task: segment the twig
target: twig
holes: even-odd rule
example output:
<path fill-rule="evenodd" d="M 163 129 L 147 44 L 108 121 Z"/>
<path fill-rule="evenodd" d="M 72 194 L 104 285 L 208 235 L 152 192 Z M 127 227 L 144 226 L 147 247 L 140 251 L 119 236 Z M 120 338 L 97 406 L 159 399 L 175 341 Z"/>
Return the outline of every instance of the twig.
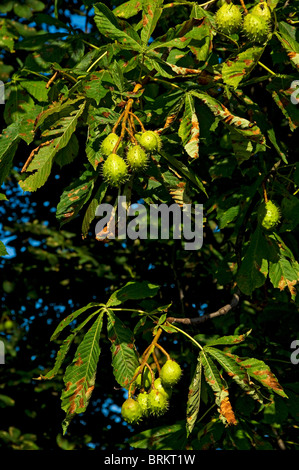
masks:
<path fill-rule="evenodd" d="M 58 74 L 58 72 L 57 70 L 47 83 L 46 85 L 46 89 L 48 89 L 53 81 L 55 80 Z"/>
<path fill-rule="evenodd" d="M 240 2 L 244 11 L 245 15 L 249 14 L 248 13 L 248 11 L 245 5 L 244 0 L 240 0 Z"/>
<path fill-rule="evenodd" d="M 240 299 L 240 295 L 235 293 L 230 303 L 222 307 L 216 311 L 212 313 L 208 314 L 206 314 L 200 317 L 184 318 L 168 317 L 165 322 L 174 323 L 181 323 L 185 325 L 196 325 L 200 323 L 202 323 L 210 319 L 212 319 L 226 314 L 235 308 L 239 303 Z"/>

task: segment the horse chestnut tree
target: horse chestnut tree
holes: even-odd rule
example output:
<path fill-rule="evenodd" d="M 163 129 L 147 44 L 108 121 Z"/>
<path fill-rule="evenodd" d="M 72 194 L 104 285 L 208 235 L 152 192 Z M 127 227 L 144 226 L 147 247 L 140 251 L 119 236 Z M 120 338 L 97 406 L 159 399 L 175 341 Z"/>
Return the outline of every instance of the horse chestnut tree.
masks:
<path fill-rule="evenodd" d="M 56 229 L 51 230 L 37 221 L 16 224 L 13 213 L 4 227 L 24 240 L 17 254 L 25 260 L 13 273 L 20 297 L 31 306 L 32 300 L 53 293 L 49 305 L 63 293 L 81 296 L 81 302 L 61 300 L 74 310 L 66 316 L 60 312 L 46 318 L 54 331 L 38 331 L 54 345 L 42 353 L 31 340 L 30 354 L 42 354 L 38 362 L 52 365 L 39 372 L 38 383 L 50 388 L 52 380 L 60 390 L 64 435 L 80 424 L 83 412 L 98 409 L 95 401 L 108 397 L 119 405 L 119 415 L 130 438 L 125 445 L 155 450 L 246 449 L 299 448 L 294 431 L 298 426 L 298 379 L 289 358 L 289 343 L 298 337 L 299 224 L 298 85 L 299 51 L 297 2 L 248 0 L 194 1 L 138 0 L 79 3 L 86 27 L 72 28 L 61 2 L 4 2 L 0 7 L 1 48 L 0 79 L 5 82 L 5 100 L 0 147 L 0 198 L 4 208 L 10 204 L 7 184 L 21 189 L 27 197 L 44 198 L 54 206 Z M 195 222 L 194 204 L 203 206 L 203 247 L 188 251 L 183 237 L 142 237 L 131 239 L 117 238 L 122 228 L 118 200 L 121 195 L 127 200 L 120 209 L 128 215 L 136 202 L 147 211 L 153 205 L 174 206 L 182 212 L 191 205 L 191 221 Z M 95 230 L 100 204 L 109 204 L 114 209 L 99 237 Z M 37 280 L 43 295 L 32 292 L 31 257 L 39 258 L 42 268 Z M 16 316 L 18 296 L 7 290 L 2 297 L 15 304 L 12 313 Z M 40 246 L 30 245 L 29 231 L 41 234 Z M 78 3 L 70 0 L 64 3 L 77 12 Z M 69 266 L 68 277 L 59 275 L 64 266 Z M 0 335 L 9 342 L 10 336 L 3 327 Z M 0 256 L 8 255 L 0 240 Z M 84 434 L 90 424 L 86 417 Z M 116 228 L 112 239 L 112 221 Z M 55 412 L 48 419 L 56 420 Z"/>

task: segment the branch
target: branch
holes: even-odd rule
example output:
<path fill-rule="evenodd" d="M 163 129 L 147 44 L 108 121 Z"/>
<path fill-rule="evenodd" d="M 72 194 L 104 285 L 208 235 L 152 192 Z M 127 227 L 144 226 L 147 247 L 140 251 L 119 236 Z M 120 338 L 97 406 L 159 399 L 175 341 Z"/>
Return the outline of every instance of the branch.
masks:
<path fill-rule="evenodd" d="M 200 317 L 184 318 L 169 317 L 165 320 L 170 323 L 181 323 L 187 325 L 196 325 L 198 324 L 217 317 L 226 314 L 235 308 L 239 304 L 240 298 L 240 294 L 235 293 L 230 303 L 222 307 L 218 310 L 215 312 L 208 314 L 206 314 Z"/>

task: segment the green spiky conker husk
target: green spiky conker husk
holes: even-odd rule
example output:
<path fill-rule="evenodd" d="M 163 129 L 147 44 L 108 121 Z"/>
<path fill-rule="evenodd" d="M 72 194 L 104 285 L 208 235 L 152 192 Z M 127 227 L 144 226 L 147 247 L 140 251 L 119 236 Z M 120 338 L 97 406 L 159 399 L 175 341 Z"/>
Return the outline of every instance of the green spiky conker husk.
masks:
<path fill-rule="evenodd" d="M 243 32 L 248 39 L 252 42 L 260 43 L 264 43 L 267 39 L 270 29 L 269 23 L 264 17 L 254 15 L 250 13 L 245 16 L 243 24 Z"/>
<path fill-rule="evenodd" d="M 102 171 L 103 177 L 105 181 L 109 184 L 114 187 L 118 187 L 125 183 L 129 177 L 127 164 L 119 155 L 115 154 L 110 154 L 103 164 Z"/>
<path fill-rule="evenodd" d="M 271 11 L 266 2 L 262 2 L 253 7 L 250 13 L 260 17 L 263 17 L 265 20 L 270 21 L 271 19 Z"/>
<path fill-rule="evenodd" d="M 259 206 L 257 214 L 258 222 L 261 227 L 268 231 L 271 231 L 276 228 L 280 221 L 281 216 L 281 212 L 279 206 L 275 203 L 273 201 L 269 200 L 269 201 L 263 203 Z"/>
<path fill-rule="evenodd" d="M 167 409 L 168 411 L 169 402 L 166 396 L 166 394 L 158 390 L 154 389 L 152 389 L 148 395 L 148 406 L 150 413 L 156 416 L 160 416 L 166 413 Z"/>
<path fill-rule="evenodd" d="M 101 149 L 102 153 L 106 156 L 108 156 L 112 153 L 119 138 L 118 134 L 112 133 L 111 133 L 102 141 L 101 145 Z M 117 151 L 120 155 L 123 151 L 123 144 L 122 141 L 118 147 Z"/>
<path fill-rule="evenodd" d="M 165 387 L 171 387 L 175 385 L 180 379 L 182 374 L 182 370 L 179 364 L 175 361 L 170 359 L 171 360 L 167 360 L 163 366 L 160 371 L 160 376 L 162 384 Z"/>
<path fill-rule="evenodd" d="M 161 379 L 159 376 L 154 382 L 154 388 L 155 388 L 166 395 L 167 399 L 170 399 L 172 395 L 172 389 L 169 387 L 164 387 L 162 383 Z"/>
<path fill-rule="evenodd" d="M 161 139 L 157 132 L 153 131 L 146 131 L 142 133 L 140 137 L 138 135 L 138 140 L 141 146 L 146 150 L 150 152 L 153 151 L 162 149 L 161 148 Z"/>
<path fill-rule="evenodd" d="M 146 392 L 142 392 L 137 395 L 137 400 L 142 410 L 143 416 L 147 416 L 149 415 L 148 402 L 148 393 Z"/>
<path fill-rule="evenodd" d="M 143 412 L 142 414 L 142 409 L 140 405 L 137 401 L 132 398 L 128 398 L 123 404 L 121 410 L 121 414 L 125 421 L 126 421 L 131 424 L 135 424 L 139 422 L 142 418 Z"/>
<path fill-rule="evenodd" d="M 231 3 L 229 4 L 226 3 L 220 7 L 217 11 L 215 15 L 215 19 L 218 30 L 224 34 L 229 35 L 238 32 L 241 27 L 242 23 L 242 14 L 239 8 L 235 5 Z"/>
<path fill-rule="evenodd" d="M 140 145 L 135 145 L 131 147 L 130 147 L 127 153 L 126 159 L 128 164 L 133 172 L 140 172 L 145 170 L 147 166 L 148 162 L 148 157 L 145 151 Z"/>

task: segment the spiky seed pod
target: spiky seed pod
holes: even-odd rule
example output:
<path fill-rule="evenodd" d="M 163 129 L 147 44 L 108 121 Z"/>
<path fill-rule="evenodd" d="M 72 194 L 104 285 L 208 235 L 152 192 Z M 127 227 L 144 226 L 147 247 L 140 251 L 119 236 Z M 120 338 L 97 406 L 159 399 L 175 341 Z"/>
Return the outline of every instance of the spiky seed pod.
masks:
<path fill-rule="evenodd" d="M 133 172 L 141 172 L 145 170 L 148 164 L 148 158 L 147 154 L 143 148 L 139 145 L 135 145 L 131 147 L 130 147 L 128 151 L 126 156 L 127 162 Z"/>
<path fill-rule="evenodd" d="M 125 183 L 129 177 L 127 164 L 119 155 L 115 154 L 110 154 L 103 164 L 102 171 L 103 177 L 105 181 L 109 184 L 114 187 L 118 187 Z"/>
<path fill-rule="evenodd" d="M 142 386 L 146 389 L 149 389 L 151 385 L 152 381 L 152 376 L 150 371 L 146 365 L 143 369 L 142 373 L 137 376 L 135 380 L 135 386 L 139 388 L 143 387 Z M 135 371 L 135 374 L 140 368 L 139 366 Z"/>
<path fill-rule="evenodd" d="M 140 405 L 137 401 L 132 398 L 128 398 L 123 404 L 121 408 L 121 414 L 125 421 L 126 421 L 131 424 L 137 424 L 142 418 L 143 412 L 142 414 L 142 409 Z"/>
<path fill-rule="evenodd" d="M 148 406 L 150 413 L 156 416 L 160 416 L 164 414 L 165 414 L 168 409 L 169 405 L 169 402 L 165 394 L 165 393 L 155 389 L 152 389 L 148 395 Z"/>
<path fill-rule="evenodd" d="M 162 143 L 159 135 L 157 132 L 148 130 L 142 133 L 140 137 L 138 137 L 139 144 L 146 150 L 150 152 L 153 151 L 158 150 L 158 152 L 161 148 Z"/>
<path fill-rule="evenodd" d="M 250 13 L 260 17 L 263 17 L 265 20 L 270 21 L 271 19 L 271 11 L 266 2 L 260 2 L 260 3 L 253 7 Z"/>
<path fill-rule="evenodd" d="M 182 374 L 182 370 L 179 364 L 175 361 L 170 359 L 171 360 L 167 360 L 163 366 L 160 371 L 160 376 L 162 384 L 165 387 L 171 387 L 175 385 L 180 379 Z"/>
<path fill-rule="evenodd" d="M 257 217 L 259 225 L 267 231 L 271 231 L 275 229 L 279 223 L 281 218 L 281 211 L 278 205 L 272 201 L 270 199 L 267 203 L 263 202 L 259 207 L 257 213 Z"/>
<path fill-rule="evenodd" d="M 119 138 L 119 137 L 116 133 L 111 133 L 102 141 L 101 145 L 101 149 L 102 153 L 106 156 L 108 156 L 112 153 Z M 122 154 L 123 153 L 123 149 L 124 147 L 122 142 L 121 142 L 117 150 L 118 154 Z"/>
<path fill-rule="evenodd" d="M 229 4 L 225 3 L 218 9 L 215 15 L 216 25 L 219 31 L 227 35 L 232 35 L 230 34 L 236 33 L 240 30 L 242 23 L 242 14 L 240 10 L 237 6 L 232 3 Z"/>
<path fill-rule="evenodd" d="M 167 399 L 170 399 L 172 395 L 172 389 L 169 387 L 164 387 L 162 384 L 161 378 L 159 376 L 154 382 L 154 388 L 155 388 L 166 395 Z"/>
<path fill-rule="evenodd" d="M 257 16 L 251 13 L 250 13 L 245 16 L 243 24 L 243 32 L 249 41 L 258 43 L 262 44 L 266 41 L 270 32 L 270 26 L 268 21 L 264 18 L 260 16 Z"/>
<path fill-rule="evenodd" d="M 137 395 L 137 400 L 142 410 L 143 416 L 147 416 L 149 415 L 148 402 L 148 393 L 146 392 L 142 392 Z"/>

